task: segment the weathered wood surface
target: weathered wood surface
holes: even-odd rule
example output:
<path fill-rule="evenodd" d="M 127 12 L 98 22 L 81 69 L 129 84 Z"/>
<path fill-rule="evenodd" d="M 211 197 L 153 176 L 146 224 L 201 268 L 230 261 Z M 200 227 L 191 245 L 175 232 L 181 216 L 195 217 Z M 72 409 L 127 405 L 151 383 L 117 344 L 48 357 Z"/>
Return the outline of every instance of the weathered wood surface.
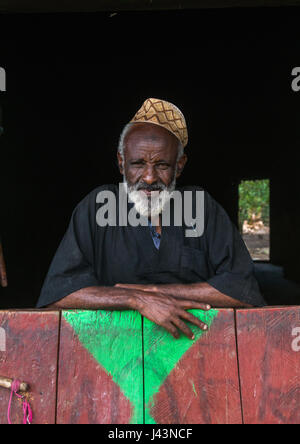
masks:
<path fill-rule="evenodd" d="M 143 385 L 142 330 L 141 317 L 139 313 L 130 311 L 119 312 L 99 311 L 64 311 L 62 317 L 59 366 L 57 423 L 62 424 L 112 424 L 143 423 Z"/>
<path fill-rule="evenodd" d="M 273 308 L 242 310 L 237 310 L 237 335 L 242 399 L 244 422 L 248 424 L 300 424 L 300 307 L 289 307 L 281 308 Z"/>
<path fill-rule="evenodd" d="M 104 311 L 66 311 L 61 314 L 61 325 L 59 312 L 45 311 L 0 311 L 0 375 L 7 378 L 19 379 L 28 383 L 34 424 L 58 423 L 63 424 L 97 424 L 142 423 L 189 424 L 241 423 L 243 419 L 246 424 L 300 424 L 300 307 L 278 307 L 265 309 L 236 310 L 236 325 L 233 310 L 223 309 L 204 312 L 197 310 L 191 311 L 211 326 L 206 333 L 191 326 L 196 336 L 194 342 L 182 335 L 178 341 L 161 328 L 133 311 L 116 312 Z M 7 424 L 7 409 L 10 393 L 8 389 L 0 387 L 0 424 Z M 11 412 L 12 423 L 21 423 L 23 416 L 21 401 L 14 397 Z M 241 387 L 239 391 L 239 376 Z"/>
<path fill-rule="evenodd" d="M 0 387 L 10 389 L 12 388 L 14 380 L 10 378 L 5 378 L 7 377 L 0 376 Z M 19 390 L 17 391 L 22 392 L 28 392 L 29 390 L 29 385 L 25 382 L 20 381 Z"/>
<path fill-rule="evenodd" d="M 208 332 L 203 332 L 189 324 L 195 334 L 195 340 L 192 341 L 184 336 L 177 340 L 160 328 L 144 318 L 144 350 L 145 398 L 146 406 L 145 417 L 146 423 L 175 424 L 236 424 L 242 422 L 239 388 L 234 319 L 234 310 L 212 310 L 208 313 L 197 310 L 190 311 L 210 326 Z"/>
<path fill-rule="evenodd" d="M 56 388 L 59 318 L 59 312 L 53 312 L 0 311 L 0 375 L 9 378 L 27 382 L 30 386 L 29 399 L 33 412 L 33 424 L 55 424 Z M 0 388 L 0 424 L 7 424 L 7 409 L 11 390 Z M 22 404 L 15 396 L 12 402 L 11 419 L 14 424 L 21 424 L 23 417 Z"/>

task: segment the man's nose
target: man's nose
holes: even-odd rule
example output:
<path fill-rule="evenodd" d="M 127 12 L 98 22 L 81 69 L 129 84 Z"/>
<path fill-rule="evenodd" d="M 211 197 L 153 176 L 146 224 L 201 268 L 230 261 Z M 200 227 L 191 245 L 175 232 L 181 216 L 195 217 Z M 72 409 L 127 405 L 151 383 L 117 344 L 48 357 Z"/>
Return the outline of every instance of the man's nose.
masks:
<path fill-rule="evenodd" d="M 143 181 L 149 185 L 150 185 L 156 182 L 158 178 L 157 175 L 157 173 L 154 167 L 155 166 L 149 165 L 148 167 L 147 165 L 143 173 L 143 178 L 142 176 Z"/>

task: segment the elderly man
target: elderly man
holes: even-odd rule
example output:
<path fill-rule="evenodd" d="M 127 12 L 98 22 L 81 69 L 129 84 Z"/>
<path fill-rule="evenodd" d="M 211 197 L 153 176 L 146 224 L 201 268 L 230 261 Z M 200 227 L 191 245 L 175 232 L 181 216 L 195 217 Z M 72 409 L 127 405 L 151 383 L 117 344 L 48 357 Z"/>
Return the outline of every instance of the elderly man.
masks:
<path fill-rule="evenodd" d="M 208 310 L 212 307 L 238 307 L 263 306 L 264 302 L 253 274 L 253 263 L 240 235 L 221 206 L 206 192 L 202 191 L 204 198 L 203 231 L 197 235 L 187 235 L 189 228 L 184 221 L 178 223 L 178 205 L 172 204 L 175 191 L 183 197 L 181 208 L 186 208 L 184 201 L 187 192 L 192 193 L 192 204 L 194 213 L 197 206 L 197 191 L 201 192 L 200 187 L 186 187 L 176 190 L 176 180 L 183 171 L 187 158 L 185 151 L 188 137 L 184 116 L 176 106 L 163 100 L 148 98 L 121 134 L 117 156 L 120 171 L 123 177 L 129 203 L 125 210 L 126 215 L 133 209 L 148 222 L 133 225 L 119 222 L 123 218 L 117 217 L 116 222 L 109 218 L 106 225 L 98 222 L 99 210 L 103 209 L 104 201 L 100 196 L 103 191 L 105 196 L 114 195 L 117 203 L 121 202 L 120 187 L 113 185 L 102 186 L 91 192 L 74 210 L 69 227 L 52 262 L 37 305 L 66 309 L 77 309 L 138 310 L 141 314 L 164 328 L 178 339 L 180 331 L 192 339 L 194 335 L 185 321 L 190 322 L 205 330 L 207 326 L 186 310 L 191 309 Z M 162 223 L 165 206 L 169 208 L 169 224 Z M 124 210 L 123 204 L 117 206 L 118 217 Z"/>

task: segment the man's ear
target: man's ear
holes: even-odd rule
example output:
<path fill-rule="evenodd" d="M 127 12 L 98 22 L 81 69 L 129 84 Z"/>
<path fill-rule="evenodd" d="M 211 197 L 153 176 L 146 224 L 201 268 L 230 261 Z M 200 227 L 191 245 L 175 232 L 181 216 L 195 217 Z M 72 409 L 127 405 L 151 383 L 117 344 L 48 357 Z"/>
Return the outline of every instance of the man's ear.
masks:
<path fill-rule="evenodd" d="M 124 163 L 123 158 L 119 151 L 117 153 L 117 157 L 119 169 L 122 176 L 124 173 Z"/>
<path fill-rule="evenodd" d="M 182 172 L 187 161 L 187 155 L 184 153 L 181 157 L 177 162 L 177 170 L 176 179 L 180 176 Z"/>

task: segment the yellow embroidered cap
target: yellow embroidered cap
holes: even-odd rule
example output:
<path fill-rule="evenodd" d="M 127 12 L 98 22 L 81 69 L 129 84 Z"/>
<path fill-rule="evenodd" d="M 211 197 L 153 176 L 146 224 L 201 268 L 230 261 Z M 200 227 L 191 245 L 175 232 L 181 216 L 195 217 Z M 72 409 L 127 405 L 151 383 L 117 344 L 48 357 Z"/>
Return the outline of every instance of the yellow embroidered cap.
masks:
<path fill-rule="evenodd" d="M 156 124 L 165 128 L 174 134 L 178 138 L 184 148 L 187 144 L 188 140 L 188 135 L 186 123 L 184 116 L 180 110 L 173 104 L 161 99 L 149 98 L 144 101 L 142 106 L 135 115 L 130 122 L 131 123 L 146 122 Z"/>

